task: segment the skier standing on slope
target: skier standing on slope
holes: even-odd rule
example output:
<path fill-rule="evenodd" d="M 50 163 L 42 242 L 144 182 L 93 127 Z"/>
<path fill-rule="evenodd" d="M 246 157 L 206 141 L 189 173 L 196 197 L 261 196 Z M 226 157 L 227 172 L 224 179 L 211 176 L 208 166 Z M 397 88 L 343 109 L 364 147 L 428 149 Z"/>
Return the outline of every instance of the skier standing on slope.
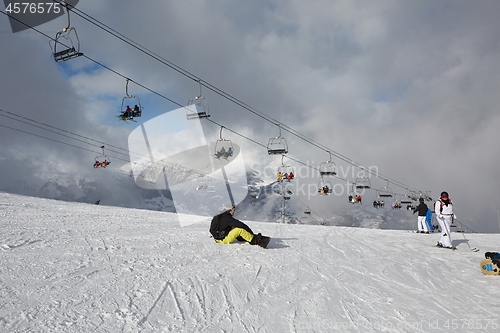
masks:
<path fill-rule="evenodd" d="M 435 213 L 439 224 L 441 229 L 441 236 L 440 240 L 437 245 L 439 247 L 449 248 L 453 248 L 451 238 L 451 227 L 452 218 L 454 217 L 452 200 L 450 200 L 447 192 L 442 192 L 439 200 L 435 204 Z"/>
<path fill-rule="evenodd" d="M 256 235 L 253 232 L 247 225 L 233 217 L 236 210 L 235 205 L 230 204 L 225 207 L 226 210 L 222 213 L 214 217 L 211 222 L 210 231 L 216 242 L 222 244 L 230 244 L 236 239 L 240 241 L 246 241 L 253 245 L 258 245 L 262 246 L 261 242 L 263 237 L 260 233 Z"/>
<path fill-rule="evenodd" d="M 426 217 L 428 209 L 428 207 L 425 203 L 423 198 L 419 198 L 419 204 L 416 208 L 413 213 L 414 214 L 418 212 L 417 225 L 417 233 L 429 233 L 429 230 L 426 221 Z"/>

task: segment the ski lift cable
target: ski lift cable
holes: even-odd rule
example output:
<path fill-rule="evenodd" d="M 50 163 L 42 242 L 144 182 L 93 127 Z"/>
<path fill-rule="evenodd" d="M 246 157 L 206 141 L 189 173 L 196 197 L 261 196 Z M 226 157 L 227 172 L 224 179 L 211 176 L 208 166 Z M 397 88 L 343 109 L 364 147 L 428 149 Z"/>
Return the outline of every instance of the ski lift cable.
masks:
<path fill-rule="evenodd" d="M 126 153 L 115 151 L 114 152 L 119 154 L 128 155 L 128 151 L 125 149 L 100 141 L 78 134 L 56 127 L 51 125 L 28 118 L 5 110 L 0 108 L 0 112 L 1 112 L 23 119 L 27 121 L 20 120 L 0 113 L 0 116 L 14 120 L 49 132 L 81 142 L 99 148 L 103 145 L 116 148 L 125 151 Z M 61 132 L 70 134 L 68 135 L 59 133 L 55 131 L 44 128 L 35 124 L 43 125 L 44 126 Z M 92 141 L 98 144 L 92 144 L 87 141 L 82 140 L 75 138 L 78 137 L 87 140 Z M 74 135 L 75 137 L 70 136 L 70 135 Z"/>
<path fill-rule="evenodd" d="M 149 155 L 142 155 L 108 143 L 100 141 L 84 136 L 47 124 L 4 110 L 0 108 L 0 111 L 19 118 L 26 120 L 26 121 L 20 120 L 10 116 L 1 114 L 0 115 L 7 118 L 56 134 L 91 146 L 95 148 L 102 148 L 103 146 L 116 148 L 125 152 L 126 153 L 107 148 L 107 152 L 113 152 L 127 157 L 129 159 L 124 159 L 124 158 L 107 154 L 114 159 L 126 162 L 130 162 L 129 158 L 132 155 L 149 158 Z M 10 127 L 4 125 L 3 127 L 9 128 L 20 132 L 41 137 L 52 141 L 64 144 L 96 153 L 96 151 L 69 144 L 53 139 L 32 133 L 32 132 L 22 130 Z M 36 125 L 31 123 L 38 124 L 66 133 L 76 136 L 77 138 L 64 134 Z M 158 162 L 154 162 L 155 165 L 165 166 L 165 164 L 171 164 L 173 163 Z M 140 163 L 134 162 L 135 165 L 147 166 L 152 164 L 150 163 Z M 78 137 L 95 142 L 99 144 L 92 144 L 87 141 L 78 139 Z M 191 169 L 192 170 L 203 176 L 206 175 L 202 171 Z"/>
<path fill-rule="evenodd" d="M 66 145 L 72 147 L 91 152 L 95 154 L 100 154 L 100 152 L 98 152 L 82 147 L 71 144 L 51 138 L 50 138 L 37 134 L 26 131 L 6 125 L 0 124 L 0 127 L 2 127 L 16 131 L 26 134 L 41 138 L 48 140 Z"/>
<path fill-rule="evenodd" d="M 326 147 L 303 135 L 284 124 L 268 116 L 263 114 L 237 99 L 205 81 L 195 76 L 189 72 L 155 54 L 150 51 L 113 30 L 112 32 L 103 28 L 103 26 L 111 30 L 113 29 L 110 28 L 99 21 L 92 18 L 93 20 L 88 19 L 90 16 L 72 6 L 70 7 L 77 12 L 83 13 L 86 17 L 76 14 L 130 45 L 152 57 L 171 68 L 192 79 L 216 93 L 249 111 L 270 122 L 281 125 L 290 133 L 310 144 L 328 152 L 333 152 L 336 157 L 356 167 L 366 170 L 366 168 L 350 159 Z M 408 188 L 409 186 L 388 177 L 385 177 L 378 173 L 368 170 L 369 173 L 371 173 L 377 177 L 391 182 L 400 187 Z M 178 103 L 163 95 L 137 82 L 133 81 L 138 85 L 147 90 L 179 106 L 183 107 L 183 105 Z M 129 79 L 122 74 L 99 62 L 83 54 L 84 57 L 122 77 L 127 79 Z M 16 20 L 45 36 L 52 39 L 52 38 L 32 27 L 14 18 Z M 11 16 L 2 11 L 6 15 L 10 17 Z M 54 0 L 54 2 L 61 3 Z M 95 23 L 96 20 L 99 24 Z"/>
<path fill-rule="evenodd" d="M 62 134 L 52 130 L 17 119 L 1 114 L 0 115 L 1 116 L 44 130 L 79 142 L 84 143 L 91 146 L 95 148 L 102 148 L 102 146 L 113 147 L 125 151 L 125 153 L 111 149 L 106 150 L 112 152 L 129 157 L 134 152 L 130 152 L 125 149 L 100 141 L 77 134 L 43 123 L 33 120 L 23 116 L 17 115 L 11 112 L 1 109 L 0 111 L 24 119 L 28 120 L 35 123 L 55 129 L 62 132 L 68 133 L 75 136 L 96 142 L 99 144 L 92 144 L 87 141 L 82 140 L 71 136 L 70 135 Z M 77 146 L 71 145 L 66 142 L 62 142 L 58 140 L 46 137 L 30 132 L 3 125 L 3 127 L 9 128 L 23 133 L 41 137 L 55 142 L 62 143 L 78 148 L 82 149 L 96 153 L 95 151 Z M 120 160 L 126 162 L 130 162 L 129 160 L 115 156 L 110 156 L 117 160 Z M 145 157 L 149 157 L 146 155 L 135 154 L 135 155 Z M 134 163 L 140 165 L 145 165 L 147 164 L 141 163 Z"/>
<path fill-rule="evenodd" d="M 24 130 L 1 124 L 0 123 L 0 127 L 6 128 L 12 130 L 22 133 L 51 141 L 65 145 L 71 147 L 86 151 L 91 152 L 94 154 L 102 155 L 102 151 L 91 150 L 91 149 L 79 146 L 62 141 L 52 138 L 51 138 Z M 106 156 L 113 157 L 113 159 L 120 160 L 125 162 L 129 162 L 128 160 L 115 156 L 108 154 Z M 87 144 L 89 143 L 83 142 Z M 101 148 L 103 147 L 99 147 L 97 148 Z M 95 147 L 97 146 L 92 146 Z"/>
<path fill-rule="evenodd" d="M 103 155 L 101 151 L 92 150 L 90 149 L 65 142 L 34 133 L 9 126 L 0 124 L 0 128 L 1 127 L 13 130 L 22 133 L 41 138 L 58 143 L 71 147 L 90 152 L 94 154 Z M 114 159 L 115 160 L 119 160 L 125 162 L 130 162 L 129 160 L 116 156 L 109 154 L 105 154 L 105 155 Z M 207 175 L 207 174 L 195 169 L 189 169 L 196 172 L 200 175 Z M 147 166 L 147 164 L 134 163 L 134 164 Z M 164 165 L 164 163 L 157 163 L 156 164 Z M 101 148 L 103 147 L 98 147 Z"/>

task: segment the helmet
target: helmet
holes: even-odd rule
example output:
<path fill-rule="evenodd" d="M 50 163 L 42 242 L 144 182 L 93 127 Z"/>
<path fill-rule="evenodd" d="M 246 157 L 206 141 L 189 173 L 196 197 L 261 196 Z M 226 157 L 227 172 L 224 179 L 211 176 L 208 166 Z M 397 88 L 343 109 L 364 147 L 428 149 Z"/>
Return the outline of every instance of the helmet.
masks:
<path fill-rule="evenodd" d="M 448 198 L 448 193 L 445 191 L 444 190 L 441 194 L 442 199 L 443 197 Z"/>
<path fill-rule="evenodd" d="M 420 197 L 419 200 L 419 202 L 424 202 L 424 198 Z"/>
<path fill-rule="evenodd" d="M 231 211 L 231 210 L 235 209 L 235 206 L 233 204 L 229 204 L 225 206 L 225 210 L 227 211 Z"/>

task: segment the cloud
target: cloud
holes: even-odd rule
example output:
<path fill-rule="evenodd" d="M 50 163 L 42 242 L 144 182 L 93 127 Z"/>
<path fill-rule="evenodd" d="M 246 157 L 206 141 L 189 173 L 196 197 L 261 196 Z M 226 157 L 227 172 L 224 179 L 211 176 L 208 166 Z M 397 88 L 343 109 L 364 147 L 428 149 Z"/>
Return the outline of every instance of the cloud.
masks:
<path fill-rule="evenodd" d="M 174 101 L 170 102 L 138 85 L 130 85 L 145 106 L 144 121 L 176 108 L 200 93 L 198 83 L 165 64 L 174 64 L 257 110 L 347 157 L 367 166 L 378 166 L 381 174 L 413 187 L 431 191 L 435 195 L 449 188 L 459 210 L 467 211 L 479 228 L 487 228 L 487 220 L 495 216 L 494 205 L 498 205 L 497 182 L 493 177 L 500 158 L 495 152 L 498 125 L 499 55 L 499 23 L 496 17 L 500 4 L 495 2 L 441 1 L 260 1 L 240 3 L 199 1 L 159 2 L 138 6 L 136 2 L 80 2 L 78 8 L 143 46 L 136 48 L 99 29 L 77 15 L 72 15 L 72 25 L 77 28 L 84 54 Z M 1 108 L 29 118 L 125 148 L 127 136 L 134 127 L 117 121 L 116 114 L 124 94 L 125 79 L 84 59 L 75 59 L 63 65 L 54 63 L 45 37 L 33 32 L 0 33 L 2 48 L 0 68 L 2 75 Z M 276 134 L 278 128 L 207 88 L 202 88 L 214 121 L 241 132 L 264 144 Z M 45 157 L 75 160 L 75 173 L 94 155 L 67 146 L 29 137 L 22 133 L 1 128 L 0 139 L 10 138 L 9 148 L 33 152 L 40 164 Z M 316 165 L 329 157 L 326 152 L 284 131 L 292 156 L 303 161 L 315 161 Z M 245 159 L 279 167 L 280 162 L 266 155 L 265 149 L 250 143 L 239 143 L 245 150 Z M 61 21 L 56 20 L 39 28 L 52 37 L 60 28 Z M 485 191 L 492 195 L 486 211 L 480 201 Z M 7 17 L 0 19 L 0 31 L 10 31 Z M 203 123 L 216 138 L 219 126 Z M 155 60 L 143 53 L 144 48 L 156 54 L 161 61 Z M 336 160 L 339 166 L 349 167 L 347 162 Z M 379 187 L 387 183 L 382 179 L 374 182 Z M 13 124 L 2 116 L 0 124 Z M 36 130 L 21 124 L 19 128 L 30 131 Z M 6 155 L 4 145 L 0 155 Z"/>

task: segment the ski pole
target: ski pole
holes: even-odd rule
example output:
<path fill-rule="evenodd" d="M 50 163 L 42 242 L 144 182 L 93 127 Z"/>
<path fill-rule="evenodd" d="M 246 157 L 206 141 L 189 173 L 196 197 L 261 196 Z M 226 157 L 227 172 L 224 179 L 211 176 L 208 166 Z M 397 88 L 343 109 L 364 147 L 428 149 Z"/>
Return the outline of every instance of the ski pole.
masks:
<path fill-rule="evenodd" d="M 479 250 L 478 248 L 472 248 L 469 243 L 467 239 L 464 234 L 465 233 L 462 228 L 462 223 L 457 220 L 458 223 L 460 223 L 460 234 L 461 232 L 463 236 L 466 243 L 471 251 L 476 252 L 480 251 Z"/>

